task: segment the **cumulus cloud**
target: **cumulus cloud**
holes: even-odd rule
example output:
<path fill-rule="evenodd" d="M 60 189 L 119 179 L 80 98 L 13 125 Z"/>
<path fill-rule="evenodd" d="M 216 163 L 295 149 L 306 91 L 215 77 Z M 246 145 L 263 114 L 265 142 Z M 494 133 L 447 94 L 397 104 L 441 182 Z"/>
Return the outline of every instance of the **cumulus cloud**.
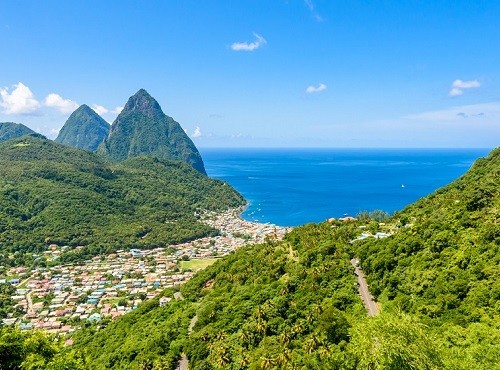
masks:
<path fill-rule="evenodd" d="M 102 115 L 107 113 L 110 111 L 102 105 L 94 104 L 93 103 L 92 108 L 97 114 L 102 116 Z"/>
<path fill-rule="evenodd" d="M 315 93 L 321 92 L 327 89 L 327 85 L 322 83 L 321 83 L 317 86 L 315 86 L 311 85 L 306 88 L 306 93 L 310 94 Z"/>
<path fill-rule="evenodd" d="M 111 110 L 110 113 L 116 114 L 120 114 L 124 107 L 122 106 L 118 106 L 116 107 L 114 108 L 116 109 Z"/>
<path fill-rule="evenodd" d="M 60 111 L 61 113 L 66 114 L 73 112 L 77 107 L 78 109 L 78 104 L 75 102 L 71 100 L 62 98 L 59 94 L 51 93 L 46 97 L 44 102 L 45 106 L 49 107 L 54 108 Z"/>
<path fill-rule="evenodd" d="M 465 81 L 458 79 L 452 82 L 451 88 L 449 92 L 449 96 L 453 96 L 451 97 L 463 95 L 464 91 L 464 89 L 475 88 L 482 86 L 478 80 L 475 80 Z"/>
<path fill-rule="evenodd" d="M 316 8 L 312 0 L 304 0 L 304 2 L 307 7 L 316 21 L 318 22 L 322 22 L 323 20 L 323 19 L 316 10 Z"/>
<path fill-rule="evenodd" d="M 201 130 L 199 126 L 197 126 L 191 136 L 194 138 L 198 138 L 202 136 L 202 134 Z"/>
<path fill-rule="evenodd" d="M 124 107 L 122 106 L 118 106 L 113 109 L 109 109 L 101 105 L 97 104 L 93 104 L 91 108 L 98 114 L 101 116 L 105 114 L 109 114 L 118 115 L 122 111 Z"/>
<path fill-rule="evenodd" d="M 40 104 L 35 98 L 29 87 L 20 82 L 12 86 L 13 90 L 9 93 L 9 88 L 0 88 L 0 96 L 2 100 L 0 103 L 0 106 L 4 109 L 3 113 L 8 114 L 34 114 L 40 108 Z"/>
<path fill-rule="evenodd" d="M 235 51 L 251 51 L 255 50 L 259 48 L 267 43 L 265 39 L 261 36 L 256 33 L 253 33 L 254 37 L 255 37 L 255 41 L 248 43 L 250 42 L 236 42 L 231 45 L 231 49 Z"/>

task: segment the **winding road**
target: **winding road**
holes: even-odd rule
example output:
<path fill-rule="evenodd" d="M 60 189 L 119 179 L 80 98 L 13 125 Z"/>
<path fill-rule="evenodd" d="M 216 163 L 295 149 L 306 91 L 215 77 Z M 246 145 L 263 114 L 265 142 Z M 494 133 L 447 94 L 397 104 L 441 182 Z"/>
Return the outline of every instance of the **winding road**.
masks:
<path fill-rule="evenodd" d="M 354 258 L 350 261 L 355 269 L 355 273 L 357 276 L 357 281 L 359 289 L 359 293 L 362 299 L 369 316 L 375 316 L 379 314 L 379 309 L 377 303 L 373 300 L 371 295 L 369 291 L 365 276 L 362 270 L 359 266 L 359 261 Z"/>

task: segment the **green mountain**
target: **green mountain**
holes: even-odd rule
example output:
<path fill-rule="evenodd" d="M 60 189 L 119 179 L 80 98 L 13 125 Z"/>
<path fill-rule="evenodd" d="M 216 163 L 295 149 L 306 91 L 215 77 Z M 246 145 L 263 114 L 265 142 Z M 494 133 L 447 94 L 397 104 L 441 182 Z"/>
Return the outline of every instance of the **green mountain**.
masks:
<path fill-rule="evenodd" d="M 117 164 L 110 165 L 93 153 L 57 144 L 49 140 L 27 136 L 0 143 L 0 244 L 4 251 L 44 250 L 51 243 L 73 246 L 81 245 L 86 246 L 85 253 L 89 255 L 122 247 L 157 247 L 213 234 L 217 231 L 197 221 L 194 215 L 195 211 L 210 210 L 222 210 L 244 204 L 243 198 L 224 182 L 208 178 L 181 161 L 171 161 L 148 157 L 133 158 Z"/>
<path fill-rule="evenodd" d="M 183 352 L 191 369 L 461 369 L 497 369 L 500 356 L 500 227 L 500 149 L 496 149 L 487 158 L 478 160 L 466 175 L 448 186 L 424 198 L 382 223 L 366 216 L 353 222 L 333 222 L 296 228 L 280 242 L 270 240 L 264 244 L 242 248 L 199 273 L 180 288 L 183 298 L 160 308 L 157 298 L 142 305 L 136 310 L 98 330 L 91 328 L 77 333 L 72 351 L 86 355 L 89 366 L 98 369 L 156 369 L 173 368 Z M 348 261 L 354 256 L 359 257 L 368 278 L 370 288 L 381 304 L 382 315 L 368 318 L 357 293 L 354 272 Z M 367 231 L 390 231 L 393 235 L 384 239 L 353 240 Z M 166 289 L 162 295 L 173 297 L 173 290 Z"/>
<path fill-rule="evenodd" d="M 184 161 L 201 173 L 206 174 L 201 156 L 191 140 L 178 123 L 168 116 L 164 114 L 156 100 L 142 88 L 134 96 L 130 97 L 124 108 L 113 123 L 108 137 L 98 149 L 98 153 L 106 156 L 114 161 L 121 161 L 125 159 L 142 155 L 150 155 L 162 159 L 172 159 Z"/>
<path fill-rule="evenodd" d="M 61 129 L 55 141 L 60 144 L 91 151 L 95 151 L 108 135 L 110 130 L 110 125 L 93 110 L 88 105 L 82 105 L 72 113 Z"/>
<path fill-rule="evenodd" d="M 23 124 L 19 124 L 11 122 L 0 122 L 0 142 L 6 141 L 15 138 L 25 135 L 30 134 L 35 134 L 35 132 Z"/>

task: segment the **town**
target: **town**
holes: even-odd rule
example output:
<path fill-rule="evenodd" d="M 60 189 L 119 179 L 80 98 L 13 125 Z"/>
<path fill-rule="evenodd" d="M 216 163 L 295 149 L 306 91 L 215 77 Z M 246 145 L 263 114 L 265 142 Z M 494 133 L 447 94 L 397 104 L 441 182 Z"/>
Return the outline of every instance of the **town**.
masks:
<path fill-rule="evenodd" d="M 14 287 L 10 300 L 15 309 L 15 313 L 10 313 L 3 320 L 3 325 L 17 325 L 21 330 L 40 329 L 56 334 L 65 334 L 70 333 L 85 325 L 114 319 L 136 308 L 144 301 L 155 297 L 165 289 L 177 286 L 190 279 L 197 270 L 204 268 L 243 245 L 261 243 L 267 238 L 280 239 L 291 229 L 273 225 L 250 222 L 240 218 L 241 209 L 232 209 L 221 214 L 207 213 L 200 216 L 201 220 L 220 231 L 218 236 L 199 239 L 179 245 L 171 245 L 167 248 L 119 250 L 106 256 L 96 256 L 82 264 L 69 264 L 31 270 L 25 267 L 10 268 L 5 277 L 0 277 L 0 284 L 9 284 Z M 52 244 L 44 254 L 44 259 L 55 260 L 70 247 Z M 172 297 L 160 297 L 160 305 L 168 304 Z M 174 299 L 179 297 L 174 294 Z"/>

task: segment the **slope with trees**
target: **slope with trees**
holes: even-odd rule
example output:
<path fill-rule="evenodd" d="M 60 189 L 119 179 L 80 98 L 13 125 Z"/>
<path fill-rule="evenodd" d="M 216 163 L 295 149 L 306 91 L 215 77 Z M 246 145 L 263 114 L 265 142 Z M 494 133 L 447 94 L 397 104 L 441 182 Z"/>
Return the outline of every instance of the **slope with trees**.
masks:
<path fill-rule="evenodd" d="M 110 165 L 93 153 L 60 145 L 48 140 L 26 136 L 0 144 L 0 242 L 3 250 L 40 251 L 52 243 L 73 246 L 88 246 L 86 253 L 92 254 L 125 247 L 152 248 L 183 242 L 218 232 L 197 220 L 195 213 L 207 210 L 219 211 L 243 205 L 244 199 L 226 183 L 202 175 L 183 162 L 144 157 L 133 158 L 118 164 Z"/>

